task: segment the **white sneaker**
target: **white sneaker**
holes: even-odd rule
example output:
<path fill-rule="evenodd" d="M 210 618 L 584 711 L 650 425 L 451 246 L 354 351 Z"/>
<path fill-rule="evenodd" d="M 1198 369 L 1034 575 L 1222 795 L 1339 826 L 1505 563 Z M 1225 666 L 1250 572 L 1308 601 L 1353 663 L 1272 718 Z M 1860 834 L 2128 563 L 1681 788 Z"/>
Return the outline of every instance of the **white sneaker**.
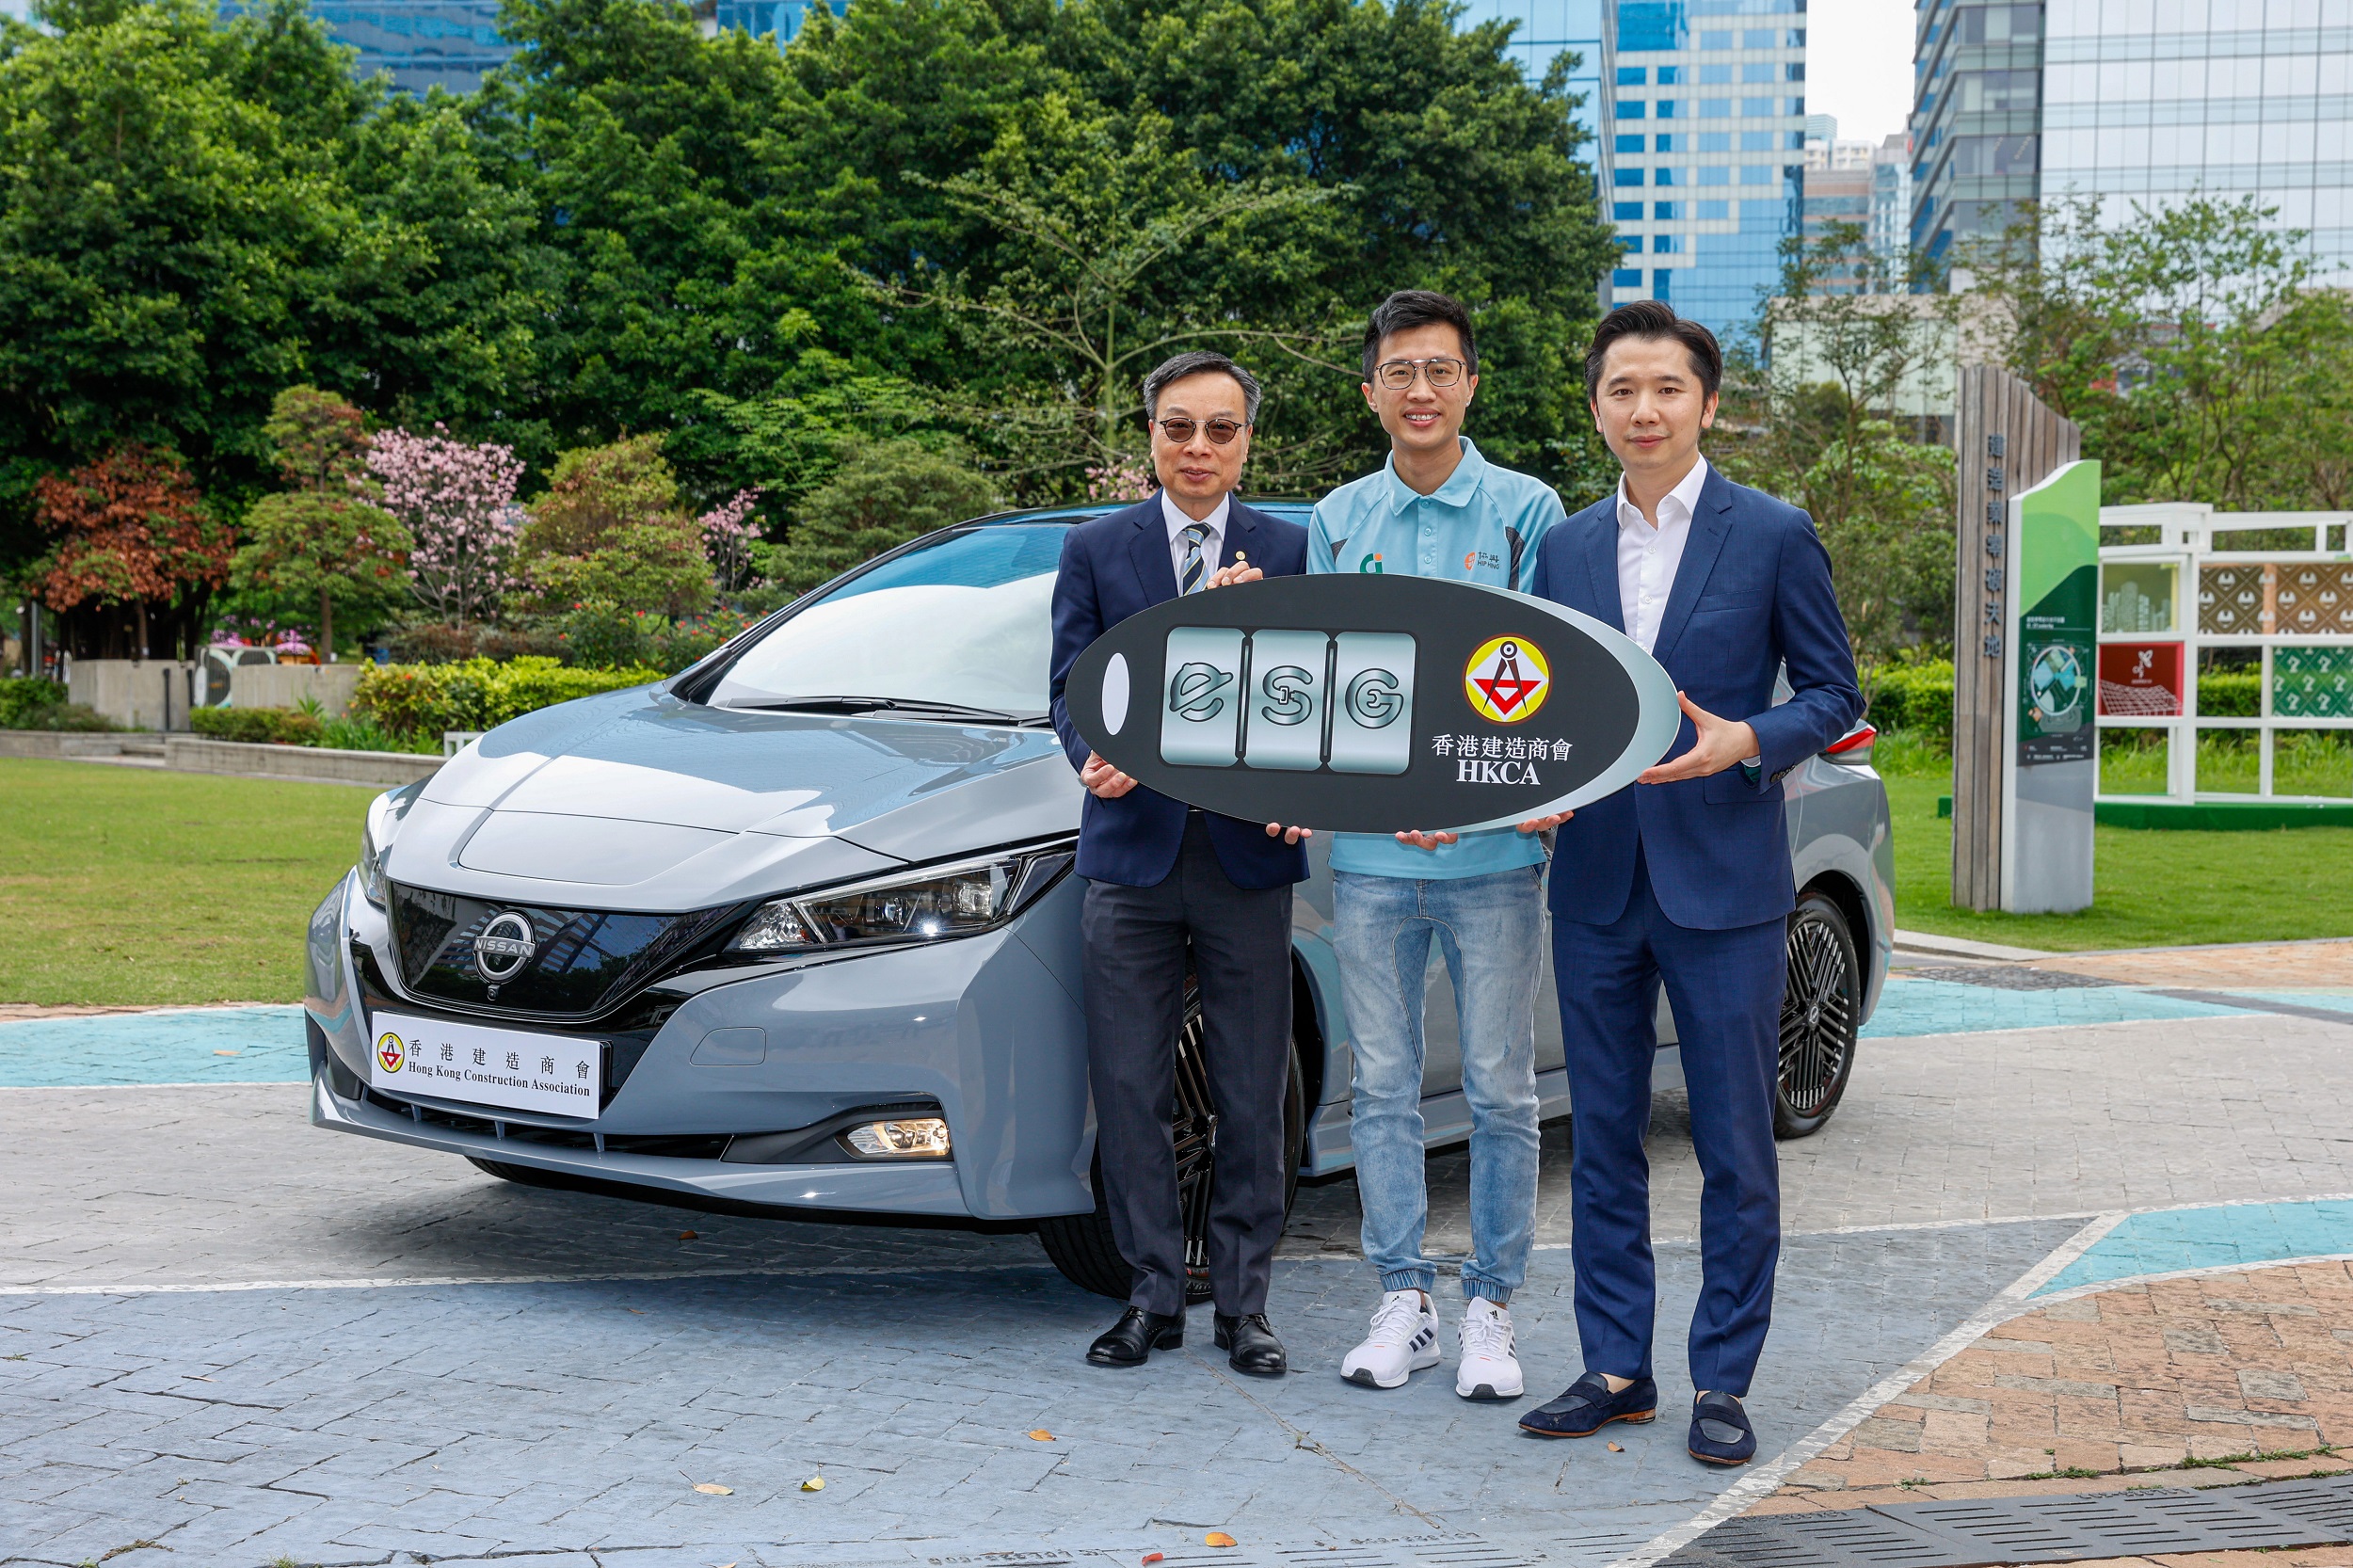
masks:
<path fill-rule="evenodd" d="M 1508 1308 L 1483 1297 L 1471 1299 L 1459 1330 L 1458 1395 L 1465 1399 L 1509 1400 L 1524 1396 L 1523 1372 L 1515 1357 L 1513 1331 Z"/>
<path fill-rule="evenodd" d="M 1345 1356 L 1341 1370 L 1342 1379 L 1366 1387 L 1393 1388 L 1403 1385 L 1411 1372 L 1437 1366 L 1441 1358 L 1437 1346 L 1439 1321 L 1427 1295 L 1416 1288 L 1385 1292 L 1372 1316 L 1367 1338 Z"/>

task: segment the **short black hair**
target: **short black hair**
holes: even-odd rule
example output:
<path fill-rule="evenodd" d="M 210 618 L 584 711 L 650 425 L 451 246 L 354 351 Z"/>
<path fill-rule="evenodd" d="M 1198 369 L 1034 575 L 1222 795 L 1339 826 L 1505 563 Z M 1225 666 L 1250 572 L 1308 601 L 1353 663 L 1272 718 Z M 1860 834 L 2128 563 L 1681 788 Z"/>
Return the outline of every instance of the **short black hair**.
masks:
<path fill-rule="evenodd" d="M 1723 357 L 1715 334 L 1701 323 L 1678 316 L 1670 304 L 1653 299 L 1628 302 L 1609 312 L 1597 326 L 1585 358 L 1585 382 L 1589 405 L 1596 402 L 1607 352 L 1613 344 L 1627 338 L 1653 341 L 1671 340 L 1684 344 L 1706 397 L 1717 396 L 1722 380 Z"/>
<path fill-rule="evenodd" d="M 1228 376 L 1240 386 L 1245 400 L 1245 423 L 1254 425 L 1263 392 L 1258 380 L 1224 353 L 1204 349 L 1182 352 L 1161 362 L 1142 378 L 1142 392 L 1147 424 L 1156 420 L 1159 402 L 1167 387 L 1178 380 L 1197 375 L 1215 373 Z"/>
<path fill-rule="evenodd" d="M 1368 384 L 1374 379 L 1381 344 L 1392 335 L 1419 327 L 1443 324 L 1452 327 L 1458 335 L 1467 374 L 1478 375 L 1478 360 L 1468 311 L 1456 299 L 1447 295 L 1429 290 L 1402 290 L 1391 294 L 1369 317 L 1362 352 L 1363 378 Z"/>

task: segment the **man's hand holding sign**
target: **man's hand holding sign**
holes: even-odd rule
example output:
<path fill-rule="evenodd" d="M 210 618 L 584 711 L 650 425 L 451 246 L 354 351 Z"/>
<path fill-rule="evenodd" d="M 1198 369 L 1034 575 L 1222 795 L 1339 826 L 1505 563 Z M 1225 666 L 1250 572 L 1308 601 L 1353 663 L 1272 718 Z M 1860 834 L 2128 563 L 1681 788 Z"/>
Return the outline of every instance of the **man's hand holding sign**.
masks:
<path fill-rule="evenodd" d="M 1138 781 L 1092 751 L 1079 772 L 1081 786 L 1100 799 L 1117 799 L 1136 788 Z M 1232 565 L 1220 568 L 1207 577 L 1206 587 L 1214 588 L 1259 581 L 1265 576 L 1257 567 L 1248 565 L 1245 553 Z M 1313 837 L 1313 829 L 1270 822 L 1265 830 L 1270 838 L 1281 838 L 1288 844 L 1295 844 Z"/>

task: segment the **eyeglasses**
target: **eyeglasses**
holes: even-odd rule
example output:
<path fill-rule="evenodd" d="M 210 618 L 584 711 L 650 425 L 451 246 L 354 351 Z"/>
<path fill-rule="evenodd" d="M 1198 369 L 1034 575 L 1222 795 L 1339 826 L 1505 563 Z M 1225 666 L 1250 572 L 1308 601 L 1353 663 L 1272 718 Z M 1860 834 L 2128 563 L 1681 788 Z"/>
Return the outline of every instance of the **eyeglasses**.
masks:
<path fill-rule="evenodd" d="M 1171 442 L 1180 445 L 1190 442 L 1202 424 L 1192 419 L 1175 416 L 1155 422 Z M 1207 420 L 1205 428 L 1210 441 L 1219 446 L 1229 444 L 1241 431 L 1248 427 L 1245 424 L 1223 417 Z"/>
<path fill-rule="evenodd" d="M 1419 360 L 1400 360 L 1384 362 L 1377 367 L 1376 376 L 1381 385 L 1387 390 L 1403 391 L 1412 387 L 1417 374 L 1425 376 L 1432 390 L 1443 390 L 1460 383 L 1465 368 L 1463 361 L 1451 358 L 1438 357 Z"/>

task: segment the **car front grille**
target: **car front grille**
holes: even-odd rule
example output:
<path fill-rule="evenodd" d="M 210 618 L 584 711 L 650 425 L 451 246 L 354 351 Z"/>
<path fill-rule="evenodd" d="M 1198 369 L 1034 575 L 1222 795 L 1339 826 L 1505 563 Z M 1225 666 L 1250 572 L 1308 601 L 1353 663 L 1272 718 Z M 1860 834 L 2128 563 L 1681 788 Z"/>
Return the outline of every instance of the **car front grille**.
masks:
<path fill-rule="evenodd" d="M 554 908 L 502 904 L 396 884 L 390 888 L 388 914 L 401 981 L 410 994 L 467 1008 L 530 1016 L 582 1018 L 605 1011 L 704 947 L 740 910 L 737 905 L 674 915 Z M 488 977 L 476 962 L 475 940 L 494 919 L 511 913 L 529 921 L 532 952 L 513 976 L 495 981 Z"/>

